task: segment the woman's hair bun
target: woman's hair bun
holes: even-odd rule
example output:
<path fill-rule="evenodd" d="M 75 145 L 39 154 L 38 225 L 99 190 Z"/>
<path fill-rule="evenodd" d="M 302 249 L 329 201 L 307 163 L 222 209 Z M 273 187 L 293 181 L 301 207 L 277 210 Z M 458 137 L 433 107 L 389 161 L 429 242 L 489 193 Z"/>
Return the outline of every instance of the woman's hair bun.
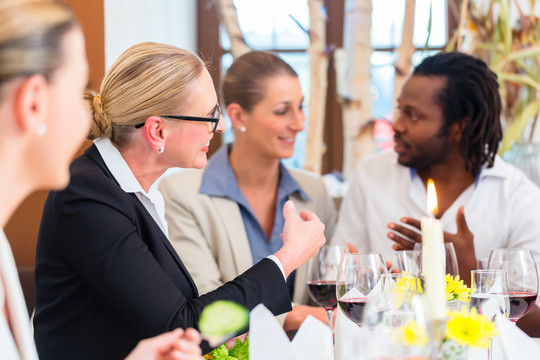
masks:
<path fill-rule="evenodd" d="M 113 134 L 113 130 L 112 123 L 104 109 L 103 102 L 100 94 L 92 90 L 88 89 L 85 91 L 84 98 L 89 106 L 93 122 L 91 126 L 90 132 L 88 138 L 92 140 L 101 137 L 106 137 L 112 139 Z"/>

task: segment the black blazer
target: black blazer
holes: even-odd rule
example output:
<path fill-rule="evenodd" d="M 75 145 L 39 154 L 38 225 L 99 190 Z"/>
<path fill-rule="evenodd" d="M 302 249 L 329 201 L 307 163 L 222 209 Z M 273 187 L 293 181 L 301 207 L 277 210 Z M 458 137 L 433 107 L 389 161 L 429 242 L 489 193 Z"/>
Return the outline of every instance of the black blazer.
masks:
<path fill-rule="evenodd" d="M 34 321 L 35 339 L 40 359 L 122 359 L 135 347 L 138 341 L 180 327 L 197 327 L 198 316 L 205 305 L 217 299 L 230 299 L 252 308 L 262 302 L 276 315 L 290 310 L 290 300 L 287 286 L 278 267 L 272 260 L 264 259 L 234 280 L 207 294 L 199 296 L 194 282 L 167 238 L 136 196 L 123 191 L 107 168 L 96 147 L 92 145 L 85 153 L 74 161 L 70 167 L 71 181 L 66 190 L 50 193 L 45 204 L 39 232 L 36 259 L 36 311 Z M 209 351 L 208 345 L 203 343 L 203 352 Z"/>

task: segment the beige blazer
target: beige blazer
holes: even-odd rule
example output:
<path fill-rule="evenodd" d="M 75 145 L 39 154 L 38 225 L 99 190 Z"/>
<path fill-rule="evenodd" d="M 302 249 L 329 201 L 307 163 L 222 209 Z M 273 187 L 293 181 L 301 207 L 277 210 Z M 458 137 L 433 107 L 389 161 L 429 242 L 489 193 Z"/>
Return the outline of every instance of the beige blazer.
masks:
<path fill-rule="evenodd" d="M 0 285 L 0 306 L 6 299 L 7 305 L 8 315 L 13 333 L 12 334 L 4 318 L 0 313 L 0 358 L 7 360 L 37 360 L 38 358 L 31 331 L 26 305 L 18 277 L 17 270 L 9 244 L 2 230 L 0 228 L 0 274 L 1 278 Z"/>
<path fill-rule="evenodd" d="M 201 294 L 207 293 L 242 273 L 253 265 L 250 247 L 237 203 L 227 198 L 213 197 L 199 193 L 204 170 L 189 169 L 164 178 L 159 186 L 165 200 L 165 216 L 168 223 L 170 241 L 191 274 Z M 335 224 L 335 210 L 333 201 L 328 195 L 326 188 L 320 177 L 308 172 L 292 169 L 287 169 L 311 200 L 307 202 L 296 196 L 289 197 L 295 204 L 298 212 L 304 209 L 314 212 L 325 225 L 325 236 L 329 241 Z M 306 264 L 296 271 L 293 303 L 308 304 L 310 300 L 306 284 Z"/>

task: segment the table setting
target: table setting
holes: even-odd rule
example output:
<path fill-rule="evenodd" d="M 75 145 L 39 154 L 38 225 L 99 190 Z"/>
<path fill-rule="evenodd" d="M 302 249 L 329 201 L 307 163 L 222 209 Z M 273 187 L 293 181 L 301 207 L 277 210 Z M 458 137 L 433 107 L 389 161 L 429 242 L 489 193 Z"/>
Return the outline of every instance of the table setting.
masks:
<path fill-rule="evenodd" d="M 324 323 L 311 316 L 307 317 L 291 341 L 272 314 L 261 304 L 251 311 L 249 318 L 249 358 L 253 360 L 289 359 L 342 360 L 418 360 L 422 359 L 445 360 L 508 360 L 540 357 L 540 343 L 527 335 L 514 324 L 535 305 L 539 287 L 537 267 L 530 249 L 494 249 L 487 260 L 480 263 L 482 268 L 471 271 L 471 288 L 459 276 L 457 260 L 452 244 L 444 244 L 442 223 L 435 217 L 437 202 L 434 184 L 429 180 L 427 192 L 428 215 L 421 219 L 422 243 L 413 250 L 397 251 L 395 264 L 398 272 L 390 272 L 382 254 L 349 252 L 347 247 L 340 245 L 325 245 L 308 264 L 306 285 L 313 300 L 328 311 L 328 323 Z"/>

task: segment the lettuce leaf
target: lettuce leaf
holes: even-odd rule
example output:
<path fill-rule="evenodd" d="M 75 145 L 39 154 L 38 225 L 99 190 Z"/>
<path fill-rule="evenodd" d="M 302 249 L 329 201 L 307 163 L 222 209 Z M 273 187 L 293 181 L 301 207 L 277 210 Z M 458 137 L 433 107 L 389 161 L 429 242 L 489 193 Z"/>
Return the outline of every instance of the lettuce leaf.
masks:
<path fill-rule="evenodd" d="M 235 345 L 230 349 L 228 350 L 224 344 L 210 352 L 206 357 L 213 360 L 249 360 L 249 340 L 247 336 L 246 339 L 243 343 L 240 339 L 236 339 Z"/>

